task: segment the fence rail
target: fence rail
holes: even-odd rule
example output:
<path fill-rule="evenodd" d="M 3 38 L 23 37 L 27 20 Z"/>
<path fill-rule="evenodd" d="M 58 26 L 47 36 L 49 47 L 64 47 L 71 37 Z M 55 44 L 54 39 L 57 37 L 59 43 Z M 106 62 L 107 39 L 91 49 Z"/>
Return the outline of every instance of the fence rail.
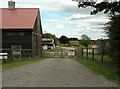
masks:
<path fill-rule="evenodd" d="M 98 60 L 102 62 L 103 63 L 105 61 L 109 61 L 110 59 L 106 54 L 104 48 L 103 50 L 99 52 L 99 49 L 97 48 L 83 48 L 79 49 L 81 48 L 75 48 L 77 49 L 73 51 L 75 52 L 73 52 L 69 50 L 62 50 L 64 49 L 60 50 L 62 49 L 57 50 L 59 49 L 53 50 L 44 50 L 40 53 L 39 51 L 41 50 L 36 49 L 32 50 L 34 49 L 21 49 L 21 53 L 19 55 L 19 52 L 14 53 L 12 49 L 0 49 L 0 52 L 5 53 L 7 53 L 7 58 L 6 55 L 0 55 L 1 59 L 7 59 L 11 60 L 15 58 L 22 58 L 31 57 L 35 55 L 45 57 L 49 57 L 53 58 L 56 57 L 60 58 L 69 57 L 74 57 L 68 54 L 71 54 L 71 52 L 76 56 L 87 59 L 96 60 Z"/>
<path fill-rule="evenodd" d="M 75 54 L 75 50 L 68 50 L 62 49 L 58 50 L 54 49 L 55 50 L 43 50 L 42 53 L 42 57 L 51 58 L 60 58 L 73 57 Z"/>
<path fill-rule="evenodd" d="M 8 60 L 5 59 L 11 60 L 15 58 L 26 58 L 34 56 L 40 55 L 40 50 L 36 49 L 32 50 L 34 49 L 14 49 L 16 50 L 8 49 L 0 49 L 0 53 L 1 51 L 0 56 L 0 60 L 3 60 L 4 62 Z M 19 52 L 19 50 L 20 50 L 20 51 Z M 4 55 L 5 54 L 7 55 Z"/>

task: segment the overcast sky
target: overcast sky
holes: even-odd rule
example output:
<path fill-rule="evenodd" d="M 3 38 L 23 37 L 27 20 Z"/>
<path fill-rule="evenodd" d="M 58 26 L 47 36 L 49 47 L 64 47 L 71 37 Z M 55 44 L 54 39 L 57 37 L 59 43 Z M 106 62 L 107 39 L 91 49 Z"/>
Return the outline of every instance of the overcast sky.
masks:
<path fill-rule="evenodd" d="M 102 29 L 103 25 L 101 24 L 107 23 L 105 22 L 109 21 L 104 14 L 100 13 L 96 15 L 90 15 L 91 8 L 83 9 L 84 8 L 78 9 L 77 4 L 77 2 L 73 2 L 72 0 L 14 0 L 16 3 L 16 8 L 40 8 L 43 32 L 51 33 L 57 35 L 55 36 L 60 37 L 62 35 L 66 35 L 68 37 L 76 37 L 80 39 L 80 37 L 82 34 L 86 34 L 93 39 L 99 39 L 104 37 L 105 35 L 105 34 Z M 7 8 L 8 6 L 8 0 L 0 0 L 0 8 Z"/>

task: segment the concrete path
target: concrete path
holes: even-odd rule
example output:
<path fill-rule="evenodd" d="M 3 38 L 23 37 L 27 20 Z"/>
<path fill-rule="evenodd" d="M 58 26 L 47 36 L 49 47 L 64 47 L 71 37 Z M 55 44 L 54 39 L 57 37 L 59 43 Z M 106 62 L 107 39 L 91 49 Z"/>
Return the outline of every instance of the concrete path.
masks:
<path fill-rule="evenodd" d="M 51 58 L 35 63 L 31 64 L 16 68 L 10 70 L 4 71 L 2 75 L 3 77 L 3 87 L 114 87 L 118 85 L 114 83 L 109 81 L 102 76 L 97 76 L 92 72 L 84 66 L 81 64 L 72 59 L 66 59 L 56 58 L 52 59 Z"/>

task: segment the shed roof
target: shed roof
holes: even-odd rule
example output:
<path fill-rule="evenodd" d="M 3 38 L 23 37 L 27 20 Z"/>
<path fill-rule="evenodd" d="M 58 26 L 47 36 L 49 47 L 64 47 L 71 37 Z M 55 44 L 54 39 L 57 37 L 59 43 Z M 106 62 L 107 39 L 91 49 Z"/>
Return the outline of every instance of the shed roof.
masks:
<path fill-rule="evenodd" d="M 40 9 L 36 8 L 17 8 L 13 9 L 5 8 L 0 8 L 0 13 L 3 13 L 1 14 L 0 15 L 0 17 L 2 17 L 2 19 L 0 19 L 0 21 L 2 24 L 1 26 L 0 24 L 0 28 L 5 29 L 33 29 L 34 27 L 35 21 L 37 17 L 37 15 L 39 11 L 38 10 Z"/>

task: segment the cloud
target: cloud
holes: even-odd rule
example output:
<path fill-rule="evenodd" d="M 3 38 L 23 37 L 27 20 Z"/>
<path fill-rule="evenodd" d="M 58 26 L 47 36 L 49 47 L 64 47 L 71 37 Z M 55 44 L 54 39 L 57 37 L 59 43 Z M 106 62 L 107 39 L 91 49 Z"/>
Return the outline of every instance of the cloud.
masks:
<path fill-rule="evenodd" d="M 96 15 L 90 15 L 90 10 L 91 12 L 92 8 L 79 8 L 78 10 L 77 3 L 78 2 L 74 2 L 71 0 L 49 0 L 51 1 L 45 0 L 14 0 L 16 3 L 16 7 L 21 8 L 40 8 L 41 14 L 41 18 L 42 22 L 43 32 L 46 31 L 50 33 L 54 34 L 58 37 L 62 36 L 60 35 L 65 35 L 69 37 L 76 37 L 80 38 L 80 35 L 84 33 L 89 35 L 94 39 L 100 38 L 102 29 L 102 25 L 99 25 L 108 21 L 108 20 L 104 15 L 103 13 L 100 13 Z M 7 8 L 8 3 L 8 0 L 1 0 L 0 7 L 5 8 Z"/>
<path fill-rule="evenodd" d="M 63 34 L 69 37 L 76 37 L 80 38 L 80 35 L 83 34 L 94 34 L 98 33 L 96 37 L 94 39 L 100 38 L 101 32 L 103 31 L 102 29 L 103 25 L 99 25 L 100 23 L 102 24 L 104 22 L 105 18 L 104 16 L 104 18 L 98 17 L 100 18 L 96 18 L 96 16 L 87 15 L 76 13 L 76 14 L 74 13 L 72 14 L 71 15 L 67 17 L 65 15 L 64 19 L 60 19 L 58 18 L 54 19 L 50 19 L 45 22 L 47 22 L 46 26 L 49 27 L 49 31 L 55 34 L 59 37 Z M 76 20 L 72 20 L 72 18 L 76 18 Z M 89 36 L 93 37 L 92 35 Z M 83 18 L 85 19 L 82 19 Z M 100 21 L 97 21 L 98 20 Z"/>
<path fill-rule="evenodd" d="M 49 0 L 51 1 L 45 0 L 14 0 L 16 3 L 16 7 L 21 8 L 39 8 L 43 11 L 60 11 L 68 13 L 68 12 L 71 13 L 81 12 L 84 13 L 82 12 L 87 13 L 85 12 L 89 13 L 90 12 L 90 8 L 85 9 L 87 10 L 81 8 L 79 9 L 78 10 L 77 3 L 78 2 L 74 2 L 71 0 L 59 0 L 61 1 L 57 0 Z M 8 6 L 8 0 L 0 0 L 2 3 L 0 5 L 1 8 L 7 8 Z"/>
<path fill-rule="evenodd" d="M 89 15 L 77 13 L 75 14 L 74 14 L 70 17 L 69 18 L 69 19 L 74 20 L 85 19 L 90 18 L 94 15 Z"/>

